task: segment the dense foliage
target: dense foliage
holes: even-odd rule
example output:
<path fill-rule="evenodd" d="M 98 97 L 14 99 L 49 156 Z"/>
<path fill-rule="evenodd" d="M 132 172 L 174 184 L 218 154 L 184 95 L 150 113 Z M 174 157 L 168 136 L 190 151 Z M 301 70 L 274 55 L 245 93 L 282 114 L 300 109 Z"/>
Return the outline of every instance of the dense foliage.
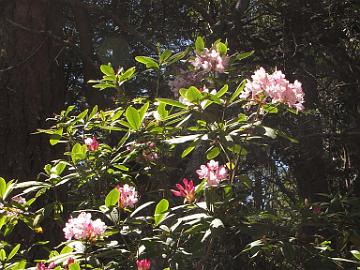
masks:
<path fill-rule="evenodd" d="M 134 67 L 114 69 L 111 65 L 101 65 L 102 79 L 90 81 L 97 90 L 116 91 L 117 108 L 103 111 L 96 106 L 77 113 L 73 104 L 53 118 L 53 128 L 38 130 L 49 135 L 51 145 L 63 144 L 66 149 L 62 157 L 45 166 L 37 181 L 20 182 L 0 180 L 1 211 L 0 216 L 1 236 L 0 263 L 4 269 L 72 269 L 340 269 L 348 269 L 358 262 L 360 255 L 358 251 L 359 200 L 341 195 L 323 195 L 323 201 L 315 202 L 296 196 L 296 186 L 289 180 L 280 182 L 275 178 L 285 179 L 290 172 L 288 167 L 274 149 L 273 140 L 288 146 L 299 142 L 284 131 L 271 126 L 274 121 L 288 117 L 296 119 L 303 113 L 304 93 L 300 81 L 290 82 L 280 70 L 266 71 L 260 67 L 249 79 L 242 75 L 238 65 L 253 55 L 253 51 L 228 55 L 228 43 L 217 40 L 208 50 L 202 37 L 197 37 L 194 48 L 176 53 L 158 48 L 158 57 L 138 56 L 134 59 L 146 68 L 138 73 Z M 159 91 L 160 81 L 168 80 L 175 98 L 131 98 L 127 91 L 127 82 L 141 79 L 142 75 L 154 78 L 155 92 Z M 255 161 L 259 154 L 273 160 L 272 166 Z M 170 67 L 175 65 L 181 66 L 175 75 Z M 355 257 L 352 261 L 350 250 Z"/>
<path fill-rule="evenodd" d="M 360 8 L 357 0 L 202 0 L 198 1 L 130 0 L 15 0 L 0 2 L 0 131 L 0 203 L 0 268 L 19 269 L 159 269 L 356 269 L 360 255 L 359 215 L 360 173 L 360 119 L 358 98 L 360 71 Z"/>

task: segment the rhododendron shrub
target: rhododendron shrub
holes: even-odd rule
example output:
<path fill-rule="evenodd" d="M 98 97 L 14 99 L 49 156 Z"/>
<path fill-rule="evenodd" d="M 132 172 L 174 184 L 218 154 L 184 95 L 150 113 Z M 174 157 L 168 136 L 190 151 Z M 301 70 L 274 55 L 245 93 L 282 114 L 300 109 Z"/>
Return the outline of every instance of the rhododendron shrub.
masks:
<path fill-rule="evenodd" d="M 270 148 L 271 142 L 279 137 L 288 138 L 290 143 L 296 140 L 284 132 L 271 127 L 271 120 L 291 115 L 296 118 L 304 109 L 304 93 L 300 81 L 290 82 L 281 70 L 273 68 L 270 74 L 260 67 L 249 79 L 239 66 L 239 62 L 254 52 L 236 53 L 230 51 L 226 42 L 218 40 L 207 47 L 204 40 L 198 37 L 194 49 L 176 53 L 159 49 L 159 57 L 136 56 L 139 67 L 113 69 L 112 65 L 101 65 L 102 79 L 90 81 L 96 89 L 121 92 L 115 109 L 102 110 L 97 107 L 82 109 L 71 105 L 56 116 L 52 128 L 39 131 L 50 135 L 50 145 L 64 145 L 65 155 L 45 166 L 38 179 L 27 183 L 1 182 L 0 224 L 6 224 L 8 235 L 19 219 L 36 234 L 59 234 L 61 244 L 41 242 L 44 251 L 52 250 L 47 256 L 28 262 L 29 266 L 45 269 L 238 269 L 239 264 L 246 269 L 262 269 L 269 263 L 273 269 L 293 269 L 294 261 L 283 254 L 289 250 L 303 257 L 310 252 L 314 258 L 326 258 L 322 230 L 318 230 L 314 242 L 298 241 L 306 220 L 326 218 L 325 209 L 329 206 L 282 200 L 289 183 L 274 183 L 266 178 L 259 179 L 259 172 L 269 172 L 269 166 L 254 162 L 255 156 L 268 155 L 281 165 L 285 162 L 277 159 L 275 150 Z M 159 93 L 159 81 L 165 81 L 168 93 L 151 99 L 144 96 L 132 99 L 126 93 L 126 82 L 140 77 L 146 73 L 156 76 L 152 93 Z M 24 267 L 20 257 L 15 257 L 15 264 Z M 279 168 L 271 168 L 271 173 L 280 173 Z M 7 246 L 5 250 L 10 251 L 18 246 Z M 40 198 L 39 203 L 32 207 L 32 203 Z M 39 205 L 46 200 L 47 205 Z"/>

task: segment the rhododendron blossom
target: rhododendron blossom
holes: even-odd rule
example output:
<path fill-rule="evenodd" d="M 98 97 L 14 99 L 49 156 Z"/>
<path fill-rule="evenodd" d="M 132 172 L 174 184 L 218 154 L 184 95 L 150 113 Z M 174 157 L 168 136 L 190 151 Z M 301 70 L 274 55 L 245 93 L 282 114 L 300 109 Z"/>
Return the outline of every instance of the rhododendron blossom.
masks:
<path fill-rule="evenodd" d="M 151 266 L 151 263 L 149 259 L 141 259 L 136 261 L 137 266 L 137 270 L 149 270 Z"/>
<path fill-rule="evenodd" d="M 198 173 L 199 179 L 206 179 L 208 187 L 209 186 L 218 186 L 220 182 L 226 179 L 228 175 L 228 173 L 227 169 L 223 166 L 219 166 L 219 164 L 217 161 L 211 160 L 206 165 L 202 165 L 201 164 L 200 169 L 196 170 L 197 175 Z"/>
<path fill-rule="evenodd" d="M 180 185 L 182 184 L 176 184 L 176 186 L 178 190 L 173 190 L 172 188 L 171 192 L 173 193 L 173 195 L 180 197 L 184 197 L 184 201 L 190 203 L 191 203 L 194 201 L 195 197 L 195 188 L 193 184 L 193 180 L 189 181 L 185 178 L 182 179 L 184 186 Z"/>
<path fill-rule="evenodd" d="M 118 186 L 118 189 L 120 193 L 119 201 L 118 203 L 120 208 L 124 208 L 129 207 L 133 208 L 138 201 L 138 194 L 135 188 L 135 187 L 127 185 L 126 183 L 124 186 Z"/>
<path fill-rule="evenodd" d="M 84 141 L 84 142 L 87 146 L 88 150 L 92 151 L 96 151 L 98 149 L 99 145 L 99 143 L 97 141 L 95 136 L 91 137 L 93 138 L 86 138 Z"/>
<path fill-rule="evenodd" d="M 26 199 L 24 197 L 20 196 L 15 196 L 10 199 L 15 202 L 20 204 L 24 204 L 26 203 Z"/>
<path fill-rule="evenodd" d="M 240 96 L 242 98 L 249 99 L 251 103 L 267 102 L 269 99 L 273 103 L 281 103 L 285 104 L 290 107 L 295 108 L 300 111 L 304 109 L 303 105 L 304 99 L 304 94 L 301 83 L 295 79 L 294 83 L 291 83 L 286 79 L 284 74 L 280 71 L 276 71 L 271 74 L 266 73 L 265 69 L 261 67 L 259 70 L 255 71 L 254 75 L 252 75 L 252 81 L 248 80 L 243 91 Z"/>
<path fill-rule="evenodd" d="M 43 263 L 37 263 L 36 268 L 38 270 L 47 270 L 54 269 L 56 266 L 57 265 L 53 262 L 52 262 L 47 266 Z"/>
<path fill-rule="evenodd" d="M 71 217 L 66 224 L 63 230 L 65 234 L 65 238 L 69 240 L 73 239 L 80 240 L 93 240 L 100 236 L 104 233 L 106 229 L 106 224 L 99 219 L 93 220 L 92 221 L 92 217 L 90 213 L 82 212 L 79 216 L 75 218 Z"/>
<path fill-rule="evenodd" d="M 179 97 L 179 89 L 183 88 L 187 88 L 193 85 L 199 85 L 201 81 L 203 76 L 199 73 L 196 73 L 188 71 L 181 70 L 179 74 L 176 76 L 174 80 L 169 81 L 168 85 L 170 86 L 170 89 L 176 99 L 177 98 Z"/>
<path fill-rule="evenodd" d="M 202 69 L 207 72 L 211 71 L 215 71 L 221 73 L 223 73 L 227 66 L 229 61 L 229 57 L 225 55 L 226 56 L 221 56 L 219 52 L 214 49 L 208 50 L 210 49 L 205 48 L 203 52 L 201 54 L 197 54 L 194 60 L 190 61 L 190 62 L 195 68 L 196 69 Z"/>

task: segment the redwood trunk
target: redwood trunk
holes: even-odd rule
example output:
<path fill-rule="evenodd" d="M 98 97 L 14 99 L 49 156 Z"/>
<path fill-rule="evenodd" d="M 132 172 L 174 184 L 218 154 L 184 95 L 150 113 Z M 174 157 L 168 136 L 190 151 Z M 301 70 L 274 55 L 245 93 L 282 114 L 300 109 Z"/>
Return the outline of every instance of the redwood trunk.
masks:
<path fill-rule="evenodd" d="M 0 104 L 0 175 L 8 179 L 13 178 L 20 179 L 21 181 L 34 179 L 44 166 L 52 157 L 52 150 L 46 136 L 36 135 L 31 134 L 38 128 L 46 127 L 45 119 L 52 116 L 63 107 L 65 90 L 64 77 L 62 72 L 61 53 L 62 45 L 55 44 L 54 35 L 60 36 L 62 28 L 61 14 L 62 10 L 58 0 L 14 0 L 3 3 L 1 7 L 0 28 L 1 51 L 0 60 L 0 89 L 1 93 Z"/>

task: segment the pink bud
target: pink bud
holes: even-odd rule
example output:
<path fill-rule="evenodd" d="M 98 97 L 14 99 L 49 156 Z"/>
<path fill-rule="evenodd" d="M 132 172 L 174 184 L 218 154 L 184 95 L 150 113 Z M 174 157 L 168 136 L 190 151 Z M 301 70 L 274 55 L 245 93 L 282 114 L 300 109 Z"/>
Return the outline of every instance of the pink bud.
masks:
<path fill-rule="evenodd" d="M 136 261 L 137 267 L 138 269 L 136 270 L 149 270 L 151 266 L 151 261 L 148 259 L 140 259 L 142 260 L 138 260 Z"/>
<path fill-rule="evenodd" d="M 87 146 L 88 150 L 92 151 L 96 151 L 98 149 L 99 145 L 99 143 L 97 141 L 95 136 L 91 137 L 93 138 L 86 138 L 84 141 L 84 142 Z"/>

